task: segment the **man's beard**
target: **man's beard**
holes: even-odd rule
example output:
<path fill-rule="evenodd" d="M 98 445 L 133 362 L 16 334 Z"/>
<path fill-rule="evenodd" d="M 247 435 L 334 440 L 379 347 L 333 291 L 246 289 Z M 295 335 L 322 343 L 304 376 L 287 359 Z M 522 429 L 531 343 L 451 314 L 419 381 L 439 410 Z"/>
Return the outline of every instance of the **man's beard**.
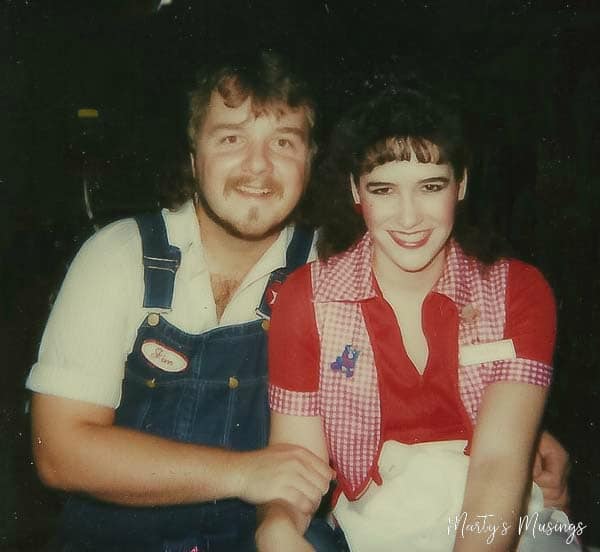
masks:
<path fill-rule="evenodd" d="M 264 231 L 260 233 L 253 233 L 245 231 L 239 227 L 240 225 L 225 219 L 216 213 L 209 203 L 203 191 L 203 187 L 200 181 L 196 180 L 196 197 L 198 202 L 208 217 L 215 223 L 221 227 L 229 234 L 237 238 L 249 241 L 260 241 L 281 231 L 286 225 L 290 219 L 295 207 L 283 220 L 276 222 Z M 234 192 L 236 187 L 256 182 L 256 178 L 244 176 L 235 178 L 231 178 L 226 181 L 224 191 L 224 196 L 227 197 Z M 279 182 L 271 178 L 264 179 L 261 187 L 270 189 L 270 193 L 281 197 L 283 194 L 282 186 Z M 252 207 L 248 214 L 247 221 L 250 222 L 257 220 L 259 215 L 259 211 L 258 207 Z"/>

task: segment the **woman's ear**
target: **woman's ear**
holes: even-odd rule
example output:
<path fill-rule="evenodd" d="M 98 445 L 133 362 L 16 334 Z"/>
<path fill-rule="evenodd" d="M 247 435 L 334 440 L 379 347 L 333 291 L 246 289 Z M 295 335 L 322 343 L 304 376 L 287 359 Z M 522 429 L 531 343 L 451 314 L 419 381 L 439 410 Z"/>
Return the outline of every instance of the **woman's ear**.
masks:
<path fill-rule="evenodd" d="M 461 180 L 458 184 L 458 200 L 461 201 L 465 198 L 466 193 L 467 189 L 468 175 L 467 169 L 465 169 L 463 174 L 463 178 Z"/>
<path fill-rule="evenodd" d="M 360 203 L 360 198 L 357 185 L 356 185 L 353 174 L 351 172 L 350 175 L 350 185 L 355 205 L 359 205 Z"/>
<path fill-rule="evenodd" d="M 196 173 L 195 160 L 193 152 L 190 152 L 189 154 L 192 173 L 193 177 L 196 178 Z"/>

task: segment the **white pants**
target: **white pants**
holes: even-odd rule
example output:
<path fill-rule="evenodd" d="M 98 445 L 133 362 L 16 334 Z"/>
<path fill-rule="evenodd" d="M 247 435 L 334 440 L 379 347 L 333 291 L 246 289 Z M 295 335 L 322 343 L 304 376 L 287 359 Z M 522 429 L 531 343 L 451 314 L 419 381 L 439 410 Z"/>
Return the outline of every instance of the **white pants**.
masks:
<path fill-rule="evenodd" d="M 451 552 L 457 534 L 475 531 L 486 535 L 490 542 L 503 530 L 502 520 L 496 520 L 491 515 L 470 519 L 461 511 L 466 483 L 469 459 L 463 452 L 467 441 L 447 441 L 407 445 L 393 441 L 384 443 L 379 460 L 379 470 L 383 483 L 380 487 L 372 482 L 360 499 L 350 502 L 342 493 L 332 513 L 343 530 L 351 552 L 389 552 L 393 550 L 409 550 L 413 552 Z M 576 540 L 569 538 L 569 530 L 560 524 L 569 523 L 564 513 L 544 509 L 542 491 L 534 483 L 527 516 L 521 518 L 519 552 L 556 552 L 581 550 Z"/>

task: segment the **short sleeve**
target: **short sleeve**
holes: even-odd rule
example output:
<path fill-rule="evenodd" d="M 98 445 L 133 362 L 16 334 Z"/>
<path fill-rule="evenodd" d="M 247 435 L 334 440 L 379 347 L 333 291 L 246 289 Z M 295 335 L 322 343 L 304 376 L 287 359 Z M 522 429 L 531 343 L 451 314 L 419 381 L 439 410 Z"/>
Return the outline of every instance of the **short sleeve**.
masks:
<path fill-rule="evenodd" d="M 507 289 L 505 338 L 512 339 L 518 357 L 542 362 L 548 365 L 552 364 L 556 333 L 556 307 L 552 290 L 540 272 L 532 266 L 519 261 L 512 261 L 509 267 L 508 284 Z"/>
<path fill-rule="evenodd" d="M 33 391 L 115 408 L 119 405 L 125 361 L 135 338 L 136 323 L 130 319 L 138 313 L 135 307 L 141 305 L 142 283 L 141 243 L 134 220 L 126 220 L 107 227 L 84 244 L 72 263 L 55 302 L 43 335 L 37 362 L 32 368 L 26 383 L 27 388 Z"/>
<path fill-rule="evenodd" d="M 535 267 L 519 261 L 511 260 L 509 267 L 506 298 L 506 318 L 504 338 L 512 340 L 516 355 L 515 359 L 498 362 L 494 371 L 494 380 L 510 380 L 547 386 L 551 383 L 552 363 L 556 334 L 556 308 L 553 292 L 546 280 Z"/>
<path fill-rule="evenodd" d="M 269 401 L 272 409 L 283 414 L 311 416 L 319 414 L 317 402 L 319 382 L 319 363 L 320 349 L 312 300 L 312 289 L 310 265 L 306 265 L 291 275 L 280 289 L 276 302 L 273 307 L 269 335 Z"/>

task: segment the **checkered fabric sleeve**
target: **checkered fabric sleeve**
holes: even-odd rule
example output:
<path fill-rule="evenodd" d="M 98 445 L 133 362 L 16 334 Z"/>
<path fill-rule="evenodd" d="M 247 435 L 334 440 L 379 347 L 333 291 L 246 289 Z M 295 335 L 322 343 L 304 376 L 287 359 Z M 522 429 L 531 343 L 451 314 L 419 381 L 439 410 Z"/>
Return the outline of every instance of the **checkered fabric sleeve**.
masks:
<path fill-rule="evenodd" d="M 546 387 L 550 385 L 552 374 L 552 367 L 546 364 L 534 360 L 519 358 L 514 359 L 493 362 L 489 375 L 489 383 L 501 381 L 509 381 L 532 384 Z"/>
<path fill-rule="evenodd" d="M 318 392 L 298 392 L 285 389 L 269 384 L 269 405 L 272 410 L 283 414 L 301 416 L 315 416 L 319 415 L 318 404 Z"/>
<path fill-rule="evenodd" d="M 517 358 L 494 362 L 489 372 L 489 382 L 508 381 L 527 383 L 542 386 L 550 386 L 552 374 L 552 361 L 556 330 L 556 313 L 554 296 L 550 287 L 540 272 L 530 265 L 516 260 L 509 261 L 506 300 L 506 319 L 504 338 L 512 340 Z"/>
<path fill-rule="evenodd" d="M 543 386 L 550 386 L 552 374 L 552 359 L 555 340 L 556 326 L 555 303 L 552 291 L 540 272 L 531 265 L 512 259 L 508 264 L 505 306 L 506 319 L 503 338 L 512 340 L 517 358 L 494 361 L 486 371 L 486 384 L 501 381 L 519 382 Z"/>
<path fill-rule="evenodd" d="M 466 408 L 473 422 L 475 422 L 485 387 L 492 383 L 502 381 L 520 382 L 543 386 L 547 386 L 551 383 L 552 370 L 551 366 L 556 328 L 555 305 L 552 291 L 539 271 L 531 266 L 516 260 L 505 260 L 495 263 L 483 273 L 474 265 L 472 260 L 459 253 L 454 260 L 458 265 L 452 269 L 468 284 L 462 288 L 469 291 L 467 296 L 457 298 L 460 305 L 475 305 L 476 316 L 462 319 L 460 327 L 461 344 L 487 343 L 502 340 L 510 340 L 515 350 L 515 357 L 467 366 L 461 366 L 459 370 L 461 395 Z"/>

